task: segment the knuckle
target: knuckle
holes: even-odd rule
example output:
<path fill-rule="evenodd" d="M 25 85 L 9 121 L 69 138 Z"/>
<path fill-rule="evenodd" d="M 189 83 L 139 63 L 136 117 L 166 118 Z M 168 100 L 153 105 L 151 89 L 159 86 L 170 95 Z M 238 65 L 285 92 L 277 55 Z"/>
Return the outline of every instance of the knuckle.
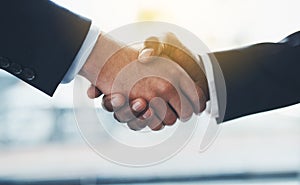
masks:
<path fill-rule="evenodd" d="M 163 125 L 161 124 L 157 124 L 159 125 L 155 125 L 154 127 L 151 127 L 151 130 L 156 131 L 158 131 L 162 129 L 163 127 Z"/>
<path fill-rule="evenodd" d="M 192 116 L 193 115 L 193 111 L 189 108 L 188 108 L 184 111 L 182 111 L 182 114 L 180 119 L 185 122 L 189 120 Z"/>
<path fill-rule="evenodd" d="M 103 109 L 104 109 L 110 112 L 113 112 L 113 108 L 109 100 L 108 99 L 104 99 L 103 97 L 102 104 Z"/>
<path fill-rule="evenodd" d="M 115 112 L 114 114 L 115 120 L 116 118 L 119 122 L 124 123 L 125 123 L 131 120 L 132 118 L 133 117 L 129 115 L 131 114 L 126 114 L 122 112 Z"/>
<path fill-rule="evenodd" d="M 116 113 L 113 114 L 114 119 L 121 123 L 123 123 L 118 117 Z"/>
<path fill-rule="evenodd" d="M 127 123 L 127 126 L 132 130 L 137 131 L 142 129 L 143 128 L 139 125 L 142 125 L 138 123 L 140 122 L 136 120 L 132 121 L 131 121 Z"/>
<path fill-rule="evenodd" d="M 151 120 L 150 121 L 148 125 L 149 128 L 154 131 L 160 130 L 160 129 L 162 126 L 162 122 L 160 121 L 155 117 Z"/>
<path fill-rule="evenodd" d="M 176 117 L 170 117 L 172 118 L 165 119 L 164 122 L 166 125 L 174 125 L 177 119 Z"/>

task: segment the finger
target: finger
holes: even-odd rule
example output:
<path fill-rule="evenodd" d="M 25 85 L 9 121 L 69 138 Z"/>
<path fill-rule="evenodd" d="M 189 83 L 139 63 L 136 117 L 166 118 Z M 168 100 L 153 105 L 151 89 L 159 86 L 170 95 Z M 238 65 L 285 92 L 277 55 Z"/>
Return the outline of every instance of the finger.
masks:
<path fill-rule="evenodd" d="M 202 90 L 199 85 L 196 84 L 190 79 L 181 78 L 180 83 L 180 88 L 184 95 L 188 100 L 189 101 L 193 108 L 193 112 L 196 114 L 198 114 L 205 110 L 206 106 L 207 97 L 204 94 Z"/>
<path fill-rule="evenodd" d="M 162 100 L 163 99 L 158 98 L 154 98 L 154 99 L 150 101 L 150 105 L 149 105 L 154 111 L 159 120 L 165 125 L 172 125 L 176 122 L 177 118 L 177 116 L 175 112 L 173 110 L 169 105 L 169 104 Z"/>
<path fill-rule="evenodd" d="M 139 52 L 138 61 L 142 63 L 147 63 L 152 61 L 150 58 L 154 52 L 155 51 L 151 48 L 145 48 L 143 49 Z"/>
<path fill-rule="evenodd" d="M 166 114 L 163 120 L 164 125 L 166 125 L 170 126 L 174 124 L 174 122 L 175 124 L 177 120 L 177 116 L 173 109 L 171 108 L 169 104 L 167 104 L 166 108 L 167 106 Z"/>
<path fill-rule="evenodd" d="M 148 123 L 148 120 L 143 119 L 139 118 L 135 118 L 137 119 L 133 119 L 127 122 L 128 127 L 133 130 L 137 131 L 142 129 L 146 127 Z"/>
<path fill-rule="evenodd" d="M 145 120 L 150 118 L 151 117 L 153 113 L 150 108 L 147 108 L 147 109 L 144 113 L 140 115 L 141 118 Z"/>
<path fill-rule="evenodd" d="M 154 50 L 152 54 L 152 56 L 160 56 L 161 52 L 162 54 L 163 48 L 164 46 L 162 42 L 161 43 L 158 37 L 150 37 L 146 39 L 144 43 L 144 48 L 152 48 Z"/>
<path fill-rule="evenodd" d="M 171 99 L 169 101 L 170 106 L 174 109 L 177 114 L 177 115 L 181 121 L 188 121 L 192 116 L 193 112 L 193 108 L 188 99 L 180 92 L 177 93 L 181 95 L 179 95 L 171 96 Z"/>
<path fill-rule="evenodd" d="M 114 112 L 114 118 L 121 123 L 126 123 L 133 119 L 134 117 L 135 119 L 135 117 L 132 112 L 130 108 L 127 106 L 126 106 L 122 108 L 117 111 Z"/>
<path fill-rule="evenodd" d="M 102 92 L 96 87 L 93 85 L 92 85 L 88 88 L 87 93 L 88 97 L 91 99 L 97 98 L 97 97 L 101 96 Z"/>
<path fill-rule="evenodd" d="M 144 128 L 149 125 L 155 129 L 155 119 L 157 121 L 158 119 L 154 113 L 152 108 L 148 108 L 145 113 L 138 118 L 133 119 L 129 121 L 128 122 L 127 124 L 130 129 L 135 130 L 140 130 Z M 160 121 L 159 124 L 162 124 Z"/>
<path fill-rule="evenodd" d="M 144 48 L 140 51 L 138 58 L 141 63 L 147 63 L 152 61 L 154 59 L 149 56 L 160 56 L 163 51 L 163 43 L 161 43 L 157 37 L 149 37 L 149 38 L 145 40 L 144 44 Z"/>
<path fill-rule="evenodd" d="M 102 103 L 102 107 L 108 111 L 111 112 L 119 110 L 126 102 L 126 101 L 125 97 L 121 94 L 112 94 L 108 95 L 105 95 L 103 98 Z"/>
<path fill-rule="evenodd" d="M 142 99 L 143 98 L 139 98 L 134 100 L 129 104 L 131 104 L 130 107 L 127 103 L 127 105 L 125 105 L 115 112 L 114 116 L 116 117 L 119 122 L 125 123 L 138 118 L 139 116 L 145 112 L 147 108 L 147 104 L 146 100 Z"/>
<path fill-rule="evenodd" d="M 150 129 L 154 131 L 156 131 L 161 130 L 164 126 L 160 119 L 154 114 L 152 113 L 152 115 L 149 119 L 148 123 L 147 124 Z M 149 108 L 151 112 L 153 112 L 153 109 L 151 108 Z"/>
<path fill-rule="evenodd" d="M 133 111 L 138 114 L 140 114 L 144 112 L 147 108 L 148 104 L 146 100 L 142 98 L 138 98 L 134 100 L 133 99 L 130 103 L 130 106 L 132 110 Z"/>

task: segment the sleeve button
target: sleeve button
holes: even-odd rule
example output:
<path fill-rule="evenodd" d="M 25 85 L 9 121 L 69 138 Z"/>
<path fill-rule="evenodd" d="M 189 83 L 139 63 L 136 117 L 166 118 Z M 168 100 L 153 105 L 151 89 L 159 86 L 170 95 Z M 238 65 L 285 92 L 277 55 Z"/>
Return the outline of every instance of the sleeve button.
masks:
<path fill-rule="evenodd" d="M 23 74 L 26 80 L 31 81 L 34 79 L 35 79 L 35 73 L 30 69 L 26 68 L 23 70 Z"/>
<path fill-rule="evenodd" d="M 3 68 L 8 68 L 10 66 L 10 62 L 9 59 L 5 58 L 6 57 L 1 57 L 0 55 L 0 67 Z"/>
<path fill-rule="evenodd" d="M 22 68 L 19 64 L 13 63 L 12 63 L 10 68 L 12 73 L 16 75 L 20 74 L 22 72 Z"/>

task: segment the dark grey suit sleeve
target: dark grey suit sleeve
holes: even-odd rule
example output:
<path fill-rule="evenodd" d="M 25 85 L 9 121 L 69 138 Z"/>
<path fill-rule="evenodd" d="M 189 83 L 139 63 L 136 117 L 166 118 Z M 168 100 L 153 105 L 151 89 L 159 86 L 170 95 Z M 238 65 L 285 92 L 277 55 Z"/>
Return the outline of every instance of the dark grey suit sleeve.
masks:
<path fill-rule="evenodd" d="M 16 0 L 4 0 L 0 2 L 0 21 L 1 25 L 0 36 L 0 68 L 1 68 L 12 74 L 40 90 L 51 96 L 63 78 L 72 63 L 84 40 L 89 30 L 91 22 L 87 19 L 79 16 L 47 0 L 28 0 L 24 1 Z"/>
<path fill-rule="evenodd" d="M 257 44 L 252 46 L 234 50 L 214 53 L 225 80 L 227 94 L 226 103 L 226 109 L 224 113 L 224 121 L 231 120 L 242 116 L 283 107 L 298 103 L 300 99 L 300 79 L 299 75 L 300 69 L 300 32 L 297 32 L 284 39 L 284 40 L 278 43 L 265 43 Z"/>

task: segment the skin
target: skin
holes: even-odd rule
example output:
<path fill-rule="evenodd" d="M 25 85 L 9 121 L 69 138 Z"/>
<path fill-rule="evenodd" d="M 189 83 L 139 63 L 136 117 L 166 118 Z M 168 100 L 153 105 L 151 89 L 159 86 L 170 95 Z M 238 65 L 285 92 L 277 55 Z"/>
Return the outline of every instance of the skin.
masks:
<path fill-rule="evenodd" d="M 90 98 L 94 98 L 99 97 L 102 93 L 105 95 L 103 99 L 103 106 L 109 111 L 114 111 L 114 117 L 121 122 L 126 122 L 129 127 L 134 130 L 139 130 L 147 126 L 153 130 L 160 130 L 166 125 L 170 125 L 175 124 L 177 117 L 185 121 L 192 117 L 193 112 L 198 113 L 202 112 L 205 108 L 206 96 L 203 90 L 194 81 L 198 77 L 195 74 L 195 79 L 190 78 L 190 77 L 181 66 L 174 62 L 172 66 L 163 67 L 165 63 L 161 62 L 137 61 L 139 54 L 137 50 L 123 46 L 109 37 L 101 35 L 87 61 L 79 73 L 81 75 L 88 79 L 92 84 L 87 93 Z M 136 72 L 144 74 L 152 70 L 157 71 L 162 70 L 162 73 L 167 75 L 169 81 L 153 76 L 144 78 L 136 82 L 133 87 L 128 89 L 129 84 L 127 84 L 128 79 L 134 79 Z M 168 59 L 172 59 L 182 54 L 177 51 L 172 56 L 169 52 L 173 53 L 173 47 L 164 47 L 168 49 L 165 49 L 158 52 L 158 48 L 153 48 L 153 52 L 149 56 L 155 54 Z M 126 79 L 119 83 L 116 90 L 113 87 L 114 82 L 123 69 L 130 65 L 130 70 L 133 63 L 136 71 L 125 73 L 122 79 Z M 155 42 L 151 41 L 144 45 L 147 47 Z M 191 86 L 195 86 L 196 92 L 191 91 Z M 182 61 L 188 59 L 183 57 Z M 129 97 L 125 98 L 127 94 Z M 166 50 L 168 55 L 165 54 Z"/>

